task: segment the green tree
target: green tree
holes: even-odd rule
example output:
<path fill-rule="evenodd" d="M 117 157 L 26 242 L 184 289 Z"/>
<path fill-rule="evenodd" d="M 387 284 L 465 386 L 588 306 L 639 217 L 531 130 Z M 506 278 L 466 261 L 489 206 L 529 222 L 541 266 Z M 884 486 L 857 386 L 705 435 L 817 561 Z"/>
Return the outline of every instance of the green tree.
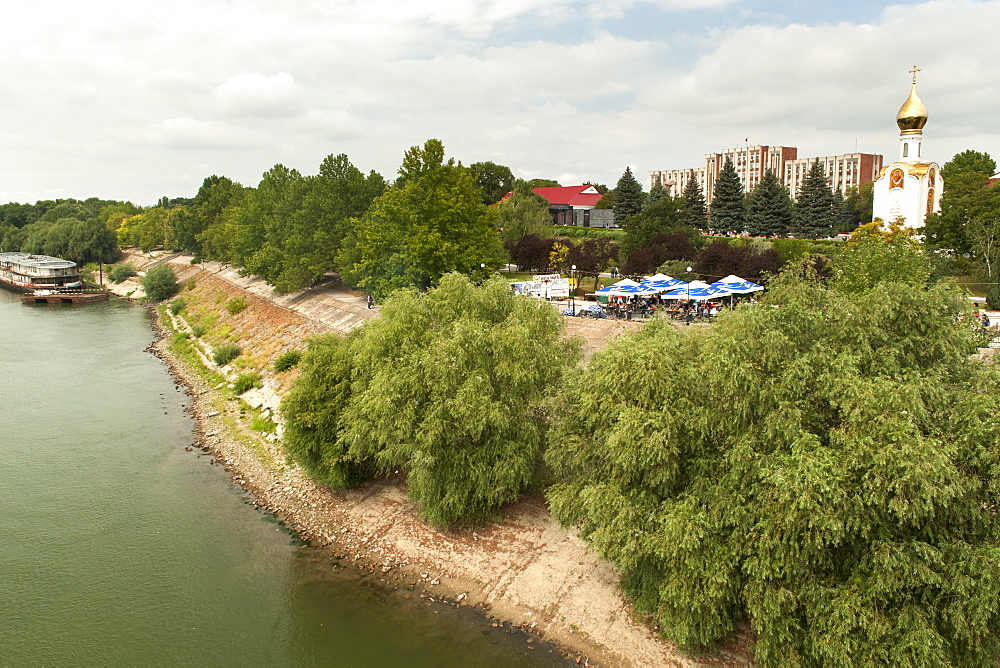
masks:
<path fill-rule="evenodd" d="M 902 227 L 899 223 L 890 224 L 889 229 L 884 231 L 880 222 L 872 222 L 857 229 L 849 239 L 845 247 L 834 262 L 834 278 L 832 285 L 839 290 L 854 293 L 865 292 L 880 284 L 889 283 L 901 284 L 917 288 L 925 286 L 931 275 L 931 265 L 923 252 L 923 248 L 912 229 Z"/>
<path fill-rule="evenodd" d="M 233 263 L 240 265 L 246 273 L 254 274 L 272 284 L 279 293 L 287 293 L 308 285 L 316 276 L 307 263 L 310 246 L 311 221 L 305 220 L 304 201 L 314 181 L 302 176 L 298 171 L 279 164 L 266 172 L 256 188 L 247 192 L 239 207 L 234 209 L 231 222 L 227 225 L 229 236 L 228 241 Z"/>
<path fill-rule="evenodd" d="M 839 213 L 837 227 L 838 232 L 845 233 L 851 233 L 860 226 L 872 222 L 873 212 L 873 183 L 869 182 L 860 187 L 854 186 L 848 188 Z"/>
<path fill-rule="evenodd" d="M 643 208 L 644 196 L 641 186 L 632 174 L 630 167 L 626 167 L 625 171 L 619 180 L 615 189 L 613 210 L 615 225 L 622 226 L 629 217 L 640 212 Z"/>
<path fill-rule="evenodd" d="M 687 225 L 685 220 L 683 203 L 678 199 L 667 197 L 652 205 L 648 206 L 639 213 L 630 217 L 624 224 L 624 238 L 621 244 L 622 258 L 626 258 L 638 249 L 648 246 L 653 238 L 660 234 L 669 234 L 679 232 L 686 234 L 694 245 L 700 245 L 700 235 L 697 230 Z"/>
<path fill-rule="evenodd" d="M 489 518 L 535 481 L 548 422 L 544 401 L 579 357 L 579 344 L 562 339 L 563 322 L 554 309 L 539 309 L 534 302 L 512 295 L 506 282 L 496 277 L 478 285 L 454 272 L 443 277 L 439 286 L 424 293 L 412 289 L 399 292 L 386 302 L 379 317 L 345 339 L 329 337 L 312 342 L 302 362 L 302 376 L 282 405 L 287 425 L 285 442 L 290 454 L 321 480 L 341 486 L 376 472 L 406 471 L 410 494 L 428 520 L 440 526 Z"/>
<path fill-rule="evenodd" d="M 980 263 L 982 273 L 988 284 L 993 284 L 1000 280 L 1000 272 L 997 265 L 1000 260 L 1000 187 L 986 187 L 977 196 L 977 209 L 965 226 L 965 236 L 968 240 L 971 253 Z"/>
<path fill-rule="evenodd" d="M 649 206 L 668 196 L 666 189 L 663 186 L 661 178 L 657 177 L 645 199 L 644 208 Z"/>
<path fill-rule="evenodd" d="M 685 186 L 682 196 L 684 204 L 684 210 L 685 222 L 690 226 L 702 230 L 708 229 L 708 210 L 703 192 L 692 172 Z"/>
<path fill-rule="evenodd" d="M 991 175 L 995 173 L 997 169 L 995 160 L 991 158 L 989 154 L 969 149 L 957 154 L 949 161 L 942 166 L 942 174 L 946 181 L 959 174 L 966 173 L 977 173 Z"/>
<path fill-rule="evenodd" d="M 747 231 L 751 236 L 764 237 L 786 237 L 792 222 L 792 203 L 787 190 L 772 171 L 768 169 L 759 183 L 747 198 Z"/>
<path fill-rule="evenodd" d="M 732 635 L 747 620 L 755 632 L 754 658 L 759 665 L 991 665 L 1000 650 L 1000 520 L 997 513 L 1000 429 L 997 368 L 970 361 L 971 332 L 956 320 L 964 306 L 958 296 L 944 287 L 881 283 L 862 293 L 829 290 L 807 272 L 790 271 L 768 291 L 767 302 L 782 308 L 740 308 L 719 318 L 711 330 L 693 337 L 666 323 L 652 323 L 638 333 L 617 339 L 566 387 L 546 458 L 558 480 L 548 497 L 559 521 L 570 524 L 622 573 L 622 586 L 639 611 L 651 614 L 665 634 L 684 648 L 699 648 Z"/>
<path fill-rule="evenodd" d="M 402 187 L 408 182 L 432 171 L 445 166 L 451 167 L 455 165 L 454 159 L 449 159 L 447 163 L 444 162 L 445 150 L 442 140 L 432 138 L 427 140 L 423 146 L 411 146 L 404 154 L 396 182 L 396 187 Z"/>
<path fill-rule="evenodd" d="M 544 198 L 534 193 L 526 182 L 520 180 L 514 186 L 510 197 L 496 204 L 496 225 L 504 242 L 515 242 L 530 233 L 542 237 L 550 235 L 552 221 L 548 201 Z"/>
<path fill-rule="evenodd" d="M 942 166 L 943 190 L 941 201 L 941 210 L 927 217 L 925 222 L 924 233 L 929 245 L 936 248 L 949 250 L 956 254 L 961 255 L 971 252 L 971 242 L 968 236 L 968 227 L 972 220 L 987 212 L 989 205 L 988 180 L 996 170 L 996 164 L 988 154 L 968 150 L 958 154 Z"/>
<path fill-rule="evenodd" d="M 282 246 L 282 268 L 274 283 L 278 291 L 289 292 L 306 287 L 328 271 L 337 269 L 336 258 L 342 247 L 343 239 L 349 235 L 353 219 L 363 215 L 386 189 L 385 178 L 371 170 L 367 176 L 352 164 L 344 153 L 336 156 L 328 156 L 323 162 L 318 176 L 309 180 L 309 189 L 303 200 L 301 213 L 290 218 L 285 240 Z"/>
<path fill-rule="evenodd" d="M 816 159 L 803 180 L 794 210 L 794 232 L 796 237 L 818 239 L 832 236 L 838 217 L 839 211 L 823 165 Z"/>
<path fill-rule="evenodd" d="M 240 206 L 248 191 L 244 186 L 224 176 L 213 175 L 205 178 L 195 198 L 188 217 L 178 223 L 178 240 L 185 249 L 197 255 L 203 255 L 214 260 L 230 263 L 233 259 L 230 247 L 230 242 L 235 210 Z"/>
<path fill-rule="evenodd" d="M 515 183 L 515 179 L 509 167 L 487 161 L 469 164 L 469 169 L 482 193 L 482 200 L 484 204 L 489 205 L 495 204 L 505 195 L 513 189 Z"/>
<path fill-rule="evenodd" d="M 161 264 L 150 269 L 141 280 L 140 283 L 148 298 L 155 301 L 160 301 L 168 299 L 174 296 L 179 290 L 175 272 L 168 264 Z"/>
<path fill-rule="evenodd" d="M 731 160 L 727 159 L 715 183 L 715 192 L 712 202 L 710 219 L 711 229 L 720 234 L 741 233 L 745 230 L 747 222 L 746 215 L 746 205 L 743 186 L 738 174 Z"/>
<path fill-rule="evenodd" d="M 560 187 L 560 185 L 557 181 L 549 179 L 545 179 L 535 178 L 537 179 L 532 179 L 527 182 L 531 189 L 542 187 Z"/>
<path fill-rule="evenodd" d="M 506 255 L 494 224 L 495 209 L 482 204 L 478 189 L 468 171 L 450 160 L 445 164 L 438 149 L 439 140 L 429 140 L 422 151 L 416 146 L 409 150 L 400 171 L 404 186 L 390 189 L 376 200 L 369 211 L 355 223 L 341 257 L 342 276 L 348 284 L 363 288 L 380 300 L 394 290 L 407 287 L 429 288 L 448 272 L 479 273 L 481 263 L 491 270 L 501 266 Z"/>
<path fill-rule="evenodd" d="M 123 220 L 117 230 L 118 244 L 123 247 L 130 246 L 135 246 L 146 252 L 158 247 L 169 249 L 175 249 L 179 247 L 175 232 L 175 225 L 181 213 L 178 208 L 154 207 Z"/>

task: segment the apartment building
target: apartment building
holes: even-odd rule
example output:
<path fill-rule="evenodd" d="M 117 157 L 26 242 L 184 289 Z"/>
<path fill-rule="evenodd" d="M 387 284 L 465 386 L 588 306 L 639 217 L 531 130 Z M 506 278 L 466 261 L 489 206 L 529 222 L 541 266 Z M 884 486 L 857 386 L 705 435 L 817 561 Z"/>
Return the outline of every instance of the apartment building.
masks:
<path fill-rule="evenodd" d="M 701 188 L 708 203 L 713 199 L 715 182 L 727 159 L 731 160 L 746 191 L 751 191 L 759 183 L 769 168 L 780 179 L 793 197 L 797 196 L 800 187 L 813 162 L 819 160 L 824 167 L 830 187 L 844 194 L 848 188 L 872 182 L 878 178 L 883 160 L 881 155 L 857 153 L 825 157 L 797 158 L 797 148 L 784 146 L 747 145 L 705 155 L 704 166 L 696 168 L 650 171 L 650 187 L 659 179 L 670 196 L 680 196 L 690 180 L 695 179 Z"/>

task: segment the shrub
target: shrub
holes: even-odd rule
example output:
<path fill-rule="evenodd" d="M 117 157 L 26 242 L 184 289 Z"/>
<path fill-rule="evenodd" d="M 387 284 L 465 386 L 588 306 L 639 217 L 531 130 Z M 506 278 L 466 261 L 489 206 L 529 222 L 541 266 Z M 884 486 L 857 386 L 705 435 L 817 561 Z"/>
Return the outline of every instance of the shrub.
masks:
<path fill-rule="evenodd" d="M 109 280 L 117 284 L 137 275 L 136 269 L 129 264 L 116 264 L 109 267 L 107 271 L 107 276 Z"/>
<path fill-rule="evenodd" d="M 198 323 L 191 326 L 191 335 L 195 338 L 199 338 L 203 336 L 207 330 L 207 328 L 203 323 Z"/>
<path fill-rule="evenodd" d="M 235 395 L 240 395 L 256 387 L 260 387 L 262 383 L 262 377 L 259 371 L 247 371 L 239 375 L 235 380 L 233 389 Z"/>
<path fill-rule="evenodd" d="M 235 344 L 223 344 L 217 347 L 216 347 L 213 353 L 213 360 L 217 366 L 223 366 L 229 363 L 241 354 L 241 348 Z"/>
<path fill-rule="evenodd" d="M 288 350 L 277 358 L 274 363 L 274 370 L 277 372 L 282 372 L 290 369 L 296 366 L 301 359 L 303 354 L 301 350 L 294 349 L 292 350 Z"/>
<path fill-rule="evenodd" d="M 244 310 L 249 306 L 243 297 L 236 297 L 229 300 L 226 304 L 226 310 L 232 315 L 236 315 Z"/>
<path fill-rule="evenodd" d="M 154 267 L 147 272 L 145 277 L 141 280 L 141 284 L 148 298 L 155 301 L 160 301 L 171 298 L 178 292 L 179 288 L 174 271 L 169 265 L 164 264 Z"/>
<path fill-rule="evenodd" d="M 182 297 L 178 297 L 173 299 L 168 306 L 168 310 L 172 315 L 176 315 L 186 308 L 186 302 Z"/>

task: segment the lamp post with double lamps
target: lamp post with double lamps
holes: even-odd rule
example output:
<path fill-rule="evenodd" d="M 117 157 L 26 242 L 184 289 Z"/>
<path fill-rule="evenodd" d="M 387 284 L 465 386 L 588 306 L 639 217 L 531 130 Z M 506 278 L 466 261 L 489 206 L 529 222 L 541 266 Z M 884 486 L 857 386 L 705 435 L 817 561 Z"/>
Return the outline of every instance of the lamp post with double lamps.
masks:
<path fill-rule="evenodd" d="M 571 315 L 575 316 L 575 288 L 573 282 L 574 275 L 577 267 L 574 263 L 571 267 L 570 285 L 571 305 Z"/>

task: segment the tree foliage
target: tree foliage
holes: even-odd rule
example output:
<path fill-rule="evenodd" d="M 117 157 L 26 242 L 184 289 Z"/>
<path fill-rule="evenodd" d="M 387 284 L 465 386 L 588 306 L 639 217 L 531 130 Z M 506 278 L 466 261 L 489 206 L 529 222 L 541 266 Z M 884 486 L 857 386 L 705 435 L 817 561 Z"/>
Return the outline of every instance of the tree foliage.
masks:
<path fill-rule="evenodd" d="M 535 234 L 526 234 L 515 242 L 507 242 L 505 246 L 510 256 L 511 262 L 517 266 L 519 270 L 528 270 L 539 271 L 549 268 L 549 256 L 552 250 L 555 240 L 551 238 L 543 238 Z"/>
<path fill-rule="evenodd" d="M 503 165 L 499 165 L 489 161 L 471 163 L 468 168 L 472 174 L 474 179 L 482 194 L 482 202 L 487 205 L 496 204 L 502 197 L 513 189 L 515 183 L 515 179 L 509 167 Z"/>
<path fill-rule="evenodd" d="M 650 190 L 645 199 L 644 208 L 654 204 L 665 197 L 668 197 L 668 194 L 662 183 L 662 179 L 658 177 L 650 188 Z"/>
<path fill-rule="evenodd" d="M 772 170 L 768 169 L 761 180 L 747 198 L 747 231 L 749 235 L 757 237 L 786 237 L 792 224 L 792 203 L 787 190 Z"/>
<path fill-rule="evenodd" d="M 936 248 L 950 250 L 958 255 L 973 252 L 968 232 L 972 221 L 990 213 L 991 206 L 990 197 L 993 189 L 988 186 L 988 180 L 995 172 L 997 163 L 987 154 L 968 150 L 958 154 L 942 166 L 944 189 L 941 200 L 941 210 L 927 217 L 924 232 L 928 244 Z"/>
<path fill-rule="evenodd" d="M 511 294 L 507 282 L 495 277 L 478 286 L 459 274 L 444 275 L 439 286 L 424 293 L 412 289 L 399 292 L 384 304 L 380 317 L 345 338 L 330 336 L 313 341 L 302 361 L 302 377 L 282 404 L 287 424 L 285 443 L 290 454 L 320 480 L 342 487 L 376 472 L 405 471 L 412 496 L 427 519 L 440 526 L 488 518 L 527 488 L 537 473 L 548 420 L 543 402 L 578 357 L 579 346 L 562 339 L 563 324 L 556 311 Z"/>
<path fill-rule="evenodd" d="M 832 236 L 838 219 L 839 211 L 823 165 L 816 159 L 804 178 L 795 206 L 793 231 L 798 238 L 824 239 Z"/>
<path fill-rule="evenodd" d="M 167 264 L 161 264 L 150 269 L 141 280 L 140 283 L 148 298 L 155 301 L 160 301 L 171 298 L 179 291 L 179 287 L 175 273 L 171 267 Z"/>
<path fill-rule="evenodd" d="M 699 274 L 706 282 L 713 282 L 733 274 L 757 283 L 767 283 L 769 275 L 777 273 L 783 263 L 779 254 L 764 242 L 757 241 L 749 244 L 735 244 L 719 239 L 710 243 L 699 252 L 693 263 L 694 273 Z"/>
<path fill-rule="evenodd" d="M 510 197 L 496 204 L 496 225 L 505 243 L 518 240 L 527 235 L 532 234 L 540 236 L 549 234 L 552 222 L 548 200 L 534 193 L 526 182 L 520 181 L 514 185 Z"/>
<path fill-rule="evenodd" d="M 655 323 L 636 334 L 617 339 L 566 387 L 546 458 L 559 481 L 548 494 L 554 512 L 620 568 L 623 588 L 641 611 L 652 614 L 666 635 L 685 648 L 701 647 L 730 636 L 745 619 L 756 632 L 755 658 L 760 665 L 993 665 L 1000 649 L 1000 521 L 997 514 L 1000 489 L 1000 401 L 997 368 L 970 361 L 971 335 L 956 319 L 963 308 L 960 297 L 944 288 L 881 283 L 862 293 L 831 290 L 798 269 L 772 287 L 768 301 L 781 308 L 741 308 L 723 317 L 702 336 L 687 335 L 666 323 Z"/>
<path fill-rule="evenodd" d="M 675 198 L 665 197 L 628 219 L 623 226 L 625 232 L 621 247 L 622 253 L 626 258 L 637 250 L 648 246 L 654 237 L 661 234 L 682 233 L 688 235 L 693 243 L 697 243 L 700 239 L 700 234 L 696 229 L 687 225 L 684 214 L 683 202 Z"/>
<path fill-rule="evenodd" d="M 630 167 L 626 167 L 625 171 L 618 181 L 615 190 L 613 207 L 614 223 L 621 227 L 629 217 L 640 212 L 643 208 L 645 198 L 641 186 L 632 174 Z"/>
<path fill-rule="evenodd" d="M 684 219 L 686 224 L 700 230 L 707 230 L 709 226 L 708 210 L 703 191 L 692 173 L 689 178 L 685 186 L 682 196 L 684 207 Z"/>
<path fill-rule="evenodd" d="M 412 147 L 407 153 L 400 171 L 403 185 L 388 190 L 375 201 L 367 213 L 356 222 L 341 257 L 342 275 L 349 284 L 362 288 L 380 299 L 394 290 L 408 287 L 429 288 L 448 272 L 479 272 L 481 263 L 492 269 L 502 265 L 505 255 L 494 221 L 495 210 L 482 204 L 478 189 L 468 171 L 453 161 L 443 162 L 443 148 L 438 140 L 428 140 L 423 149 Z"/>
<path fill-rule="evenodd" d="M 859 227 L 850 237 L 844 249 L 836 258 L 833 285 L 840 290 L 853 293 L 864 292 L 879 284 L 890 283 L 905 285 L 916 288 L 925 286 L 931 275 L 931 265 L 924 254 L 922 246 L 915 236 L 915 231 L 893 222 L 886 231 L 878 221 Z"/>
<path fill-rule="evenodd" d="M 715 183 L 715 191 L 711 206 L 710 219 L 711 228 L 716 232 L 722 234 L 742 233 L 746 228 L 746 206 L 743 186 L 738 174 L 731 160 L 727 159 Z"/>

